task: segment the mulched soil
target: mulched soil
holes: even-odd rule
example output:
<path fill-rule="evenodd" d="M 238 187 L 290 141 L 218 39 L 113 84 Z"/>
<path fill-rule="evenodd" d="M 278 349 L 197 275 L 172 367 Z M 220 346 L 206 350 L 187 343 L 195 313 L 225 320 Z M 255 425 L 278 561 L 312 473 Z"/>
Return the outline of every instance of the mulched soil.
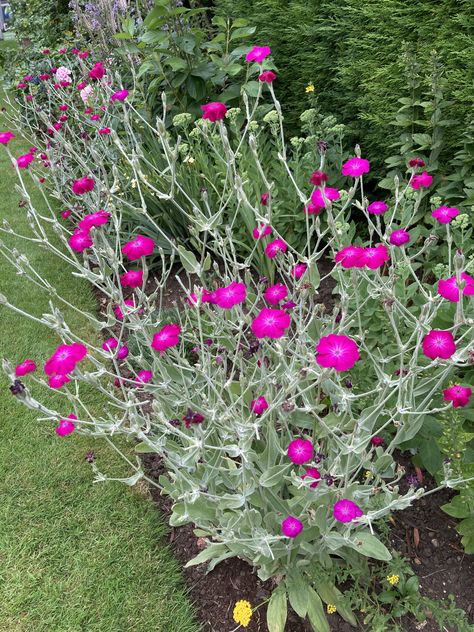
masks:
<path fill-rule="evenodd" d="M 393 515 L 393 524 L 390 537 L 393 548 L 407 557 L 420 580 L 421 592 L 430 598 L 440 600 L 453 593 L 457 605 L 467 613 L 470 622 L 474 624 L 474 557 L 465 554 L 455 527 L 457 522 L 441 511 L 440 506 L 452 499 L 453 491 L 444 490 L 420 500 L 415 506 Z M 253 604 L 258 604 L 268 599 L 274 587 L 273 581 L 261 582 L 252 567 L 242 560 L 234 558 L 223 561 L 212 572 L 207 573 L 207 563 L 183 570 L 190 598 L 194 603 L 203 632 L 229 632 L 237 626 L 232 617 L 233 606 L 238 599 L 247 599 Z M 202 545 L 194 534 L 192 524 L 181 527 L 172 527 L 169 536 L 170 546 L 182 567 L 202 550 Z M 163 308 L 180 306 L 182 302 L 182 289 L 173 274 L 164 293 Z M 403 617 L 402 628 L 408 632 L 435 632 L 440 629 L 428 612 L 428 619 L 422 626 L 410 617 Z M 143 455 L 144 469 L 150 478 L 157 480 L 164 471 L 159 457 L 153 454 Z M 329 312 L 336 302 L 332 293 L 334 281 L 327 277 L 318 290 L 319 302 L 324 304 Z M 251 632 L 267 632 L 265 607 L 261 607 L 254 614 L 246 631 Z M 312 632 L 308 622 L 304 622 L 290 609 L 285 632 Z M 154 487 L 150 487 L 151 495 L 159 510 L 167 516 L 171 514 L 171 500 Z M 330 617 L 331 632 L 354 632 L 352 627 L 336 614 Z M 323 260 L 319 265 L 322 278 L 330 272 L 331 263 Z M 408 458 L 400 456 L 400 461 L 411 474 L 415 473 Z M 147 293 L 155 290 L 156 284 L 152 278 L 147 285 Z M 435 484 L 429 477 L 422 484 L 428 489 Z M 98 302 L 102 308 L 105 304 L 105 298 L 98 293 Z M 456 630 L 445 628 L 445 632 L 456 632 Z M 366 629 L 361 625 L 360 630 Z"/>

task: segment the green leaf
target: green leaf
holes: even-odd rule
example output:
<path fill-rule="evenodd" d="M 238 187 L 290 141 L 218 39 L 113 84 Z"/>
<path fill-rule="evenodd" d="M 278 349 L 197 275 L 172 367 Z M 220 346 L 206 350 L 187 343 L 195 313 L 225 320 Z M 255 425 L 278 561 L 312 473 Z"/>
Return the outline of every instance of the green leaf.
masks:
<path fill-rule="evenodd" d="M 250 96 L 254 98 L 256 98 L 258 95 L 261 89 L 261 82 L 254 81 L 250 81 L 248 82 L 242 86 L 242 90 L 243 90 Z"/>
<path fill-rule="evenodd" d="M 259 483 L 262 487 L 271 487 L 281 482 L 282 476 L 286 474 L 290 470 L 291 463 L 287 464 L 273 466 L 269 468 L 260 476 Z"/>
<path fill-rule="evenodd" d="M 178 246 L 179 256 L 182 264 L 186 271 L 191 274 L 198 274 L 200 270 L 200 267 L 194 254 L 186 249 L 181 245 Z"/>
<path fill-rule="evenodd" d="M 301 618 L 305 618 L 307 613 L 309 600 L 308 584 L 304 580 L 302 575 L 298 569 L 293 569 L 286 579 L 286 583 L 288 592 L 288 597 L 290 604 L 293 609 Z"/>
<path fill-rule="evenodd" d="M 432 439 L 428 439 L 421 444 L 420 454 L 424 467 L 432 474 L 434 474 L 441 469 L 443 460 L 443 458 L 437 443 Z"/>
<path fill-rule="evenodd" d="M 461 519 L 469 517 L 471 512 L 467 503 L 464 499 L 462 495 L 458 495 L 453 498 L 450 503 L 441 506 L 442 510 L 449 515 L 455 518 Z"/>
<path fill-rule="evenodd" d="M 336 606 L 338 612 L 344 619 L 346 621 L 356 628 L 357 624 L 357 621 L 352 611 L 347 605 L 343 594 L 332 584 L 327 581 L 318 581 L 317 584 L 316 589 L 322 600 L 327 604 L 332 604 Z"/>
<path fill-rule="evenodd" d="M 210 544 L 202 551 L 196 556 L 190 560 L 185 564 L 185 568 L 198 565 L 208 561 L 213 558 L 221 555 L 225 553 L 227 549 L 226 545 L 220 543 L 218 544 Z"/>
<path fill-rule="evenodd" d="M 250 27 L 243 27 L 235 29 L 232 33 L 230 39 L 232 41 L 238 39 L 247 37 L 254 34 L 256 30 L 256 26 L 252 26 Z"/>
<path fill-rule="evenodd" d="M 313 628 L 314 632 L 330 632 L 330 630 L 326 615 L 325 615 L 322 602 L 318 594 L 311 588 L 309 588 L 308 617 Z"/>
<path fill-rule="evenodd" d="M 267 626 L 269 632 L 284 632 L 287 618 L 287 601 L 286 590 L 284 584 L 280 584 L 272 593 L 267 609 Z"/>
<path fill-rule="evenodd" d="M 354 535 L 353 539 L 348 542 L 349 545 L 361 554 L 365 556 L 384 561 L 388 561 L 392 559 L 392 555 L 383 543 L 375 536 L 368 532 L 359 532 Z"/>
<path fill-rule="evenodd" d="M 149 453 L 153 452 L 153 449 L 145 442 L 140 442 L 134 447 L 134 451 L 141 454 L 145 453 Z"/>

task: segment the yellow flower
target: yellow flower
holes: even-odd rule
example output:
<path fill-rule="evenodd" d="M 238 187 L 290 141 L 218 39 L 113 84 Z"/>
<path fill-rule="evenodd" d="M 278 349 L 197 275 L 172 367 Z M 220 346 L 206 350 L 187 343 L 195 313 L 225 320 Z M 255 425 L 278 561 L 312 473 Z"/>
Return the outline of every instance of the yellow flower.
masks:
<path fill-rule="evenodd" d="M 337 610 L 336 606 L 332 604 L 328 604 L 327 606 L 327 610 L 328 614 L 334 614 Z"/>
<path fill-rule="evenodd" d="M 397 585 L 400 579 L 398 575 L 395 575 L 393 574 L 386 577 L 387 581 L 393 586 Z"/>
<path fill-rule="evenodd" d="M 248 601 L 244 600 L 240 600 L 236 602 L 233 612 L 233 618 L 235 622 L 245 627 L 249 625 L 252 615 L 252 609 L 251 605 Z"/>
<path fill-rule="evenodd" d="M 306 93 L 311 93 L 315 91 L 315 87 L 313 83 L 311 83 L 306 86 Z"/>
<path fill-rule="evenodd" d="M 368 479 L 372 478 L 373 475 L 371 471 L 366 471 L 365 474 L 365 478 Z"/>

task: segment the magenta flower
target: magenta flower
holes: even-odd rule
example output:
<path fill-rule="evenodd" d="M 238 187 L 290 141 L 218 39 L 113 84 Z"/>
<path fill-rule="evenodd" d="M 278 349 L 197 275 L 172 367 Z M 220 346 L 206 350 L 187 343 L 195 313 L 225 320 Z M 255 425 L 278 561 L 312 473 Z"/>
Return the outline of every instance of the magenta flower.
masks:
<path fill-rule="evenodd" d="M 64 376 L 76 369 L 76 364 L 82 360 L 87 354 L 87 348 L 83 345 L 79 343 L 73 343 L 69 345 L 63 344 L 58 346 L 54 353 L 46 362 L 44 366 L 44 370 L 47 376 L 60 375 Z"/>
<path fill-rule="evenodd" d="M 225 104 L 218 102 L 212 102 L 201 106 L 200 107 L 203 113 L 202 118 L 209 120 L 213 122 L 224 119 L 227 111 L 227 107 Z"/>
<path fill-rule="evenodd" d="M 125 345 L 124 345 L 120 347 L 117 353 L 116 357 L 118 360 L 122 360 L 126 358 L 129 354 L 129 350 L 127 346 Z"/>
<path fill-rule="evenodd" d="M 151 371 L 147 370 L 141 370 L 137 373 L 136 377 L 136 381 L 140 382 L 145 384 L 146 383 L 150 382 L 153 378 L 153 374 Z"/>
<path fill-rule="evenodd" d="M 54 389 L 58 389 L 62 387 L 66 383 L 70 382 L 70 378 L 66 375 L 58 374 L 59 375 L 54 375 L 49 377 L 48 380 L 48 384 L 50 388 Z"/>
<path fill-rule="evenodd" d="M 93 245 L 93 241 L 89 233 L 80 229 L 76 229 L 75 231 L 68 240 L 69 247 L 76 252 L 82 252 Z"/>
<path fill-rule="evenodd" d="M 438 283 L 438 294 L 444 298 L 452 302 L 458 302 L 460 298 L 460 289 L 457 284 L 456 275 L 446 280 L 441 279 Z M 474 295 L 474 278 L 462 271 L 461 278 L 465 283 L 461 293 L 466 296 L 470 296 Z"/>
<path fill-rule="evenodd" d="M 105 340 L 102 345 L 102 349 L 103 349 L 110 352 L 115 349 L 118 345 L 118 343 L 116 339 L 112 337 L 110 338 Z"/>
<path fill-rule="evenodd" d="M 28 153 L 18 157 L 16 160 L 17 164 L 20 169 L 27 168 L 34 160 L 34 155 L 30 153 Z"/>
<path fill-rule="evenodd" d="M 376 447 L 381 446 L 384 444 L 384 439 L 380 436 L 376 435 L 371 438 L 370 443 Z"/>
<path fill-rule="evenodd" d="M 267 308 L 263 308 L 255 319 L 251 322 L 251 330 L 257 338 L 268 338 L 275 339 L 280 338 L 285 335 L 286 331 L 289 327 L 291 322 L 290 316 L 285 311 L 281 310 Z"/>
<path fill-rule="evenodd" d="M 304 480 L 306 478 L 310 478 L 314 480 L 315 481 L 310 484 L 310 488 L 316 488 L 319 484 L 319 479 L 321 479 L 321 475 L 318 469 L 314 467 L 307 467 L 305 470 L 305 474 L 304 474 L 300 477 Z"/>
<path fill-rule="evenodd" d="M 287 248 L 287 244 L 281 239 L 277 238 L 267 244 L 264 251 L 266 256 L 270 259 L 274 258 L 281 252 L 286 252 Z"/>
<path fill-rule="evenodd" d="M 441 224 L 449 224 L 460 212 L 458 208 L 454 207 L 441 206 L 436 209 L 432 211 L 431 215 Z"/>
<path fill-rule="evenodd" d="M 269 406 L 267 401 L 265 397 L 264 396 L 260 396 L 256 399 L 251 401 L 250 407 L 253 412 L 257 415 L 261 415 Z"/>
<path fill-rule="evenodd" d="M 323 198 L 323 194 L 322 189 L 318 189 L 320 188 L 314 190 L 311 196 L 311 211 L 308 204 L 307 210 L 308 214 L 317 214 L 317 209 L 321 209 L 325 208 L 325 202 Z M 338 190 L 330 187 L 324 187 L 324 196 L 327 200 L 331 201 L 336 201 L 340 199 L 340 194 Z"/>
<path fill-rule="evenodd" d="M 33 360 L 27 359 L 15 367 L 15 374 L 18 378 L 24 376 L 29 373 L 33 372 L 37 369 L 37 365 Z"/>
<path fill-rule="evenodd" d="M 401 246 L 405 244 L 410 242 L 410 233 L 403 229 L 397 229 L 390 234 L 389 239 L 390 244 L 397 246 Z"/>
<path fill-rule="evenodd" d="M 50 79 L 50 75 L 47 73 L 42 73 L 44 74 L 39 75 L 39 79 L 43 81 Z"/>
<path fill-rule="evenodd" d="M 134 261 L 142 257 L 151 255 L 154 250 L 155 244 L 154 240 L 148 237 L 143 236 L 139 234 L 136 238 L 126 243 L 122 248 L 122 252 L 127 256 L 130 261 Z"/>
<path fill-rule="evenodd" d="M 77 195 L 82 195 L 93 190 L 95 185 L 94 179 L 90 177 L 81 177 L 73 182 L 72 187 L 72 191 Z"/>
<path fill-rule="evenodd" d="M 303 529 L 303 523 L 295 517 L 290 515 L 282 522 L 281 526 L 282 534 L 286 536 L 286 537 L 295 538 L 300 534 Z"/>
<path fill-rule="evenodd" d="M 74 414 L 70 414 L 66 419 L 61 419 L 59 423 L 58 427 L 55 428 L 55 432 L 62 437 L 66 436 L 72 433 L 75 429 L 75 425 L 72 420 L 77 420 L 77 418 Z"/>
<path fill-rule="evenodd" d="M 313 445 L 310 440 L 307 440 L 298 438 L 291 441 L 289 445 L 287 450 L 287 454 L 290 459 L 294 464 L 299 465 L 311 460 L 314 455 L 314 449 Z"/>
<path fill-rule="evenodd" d="M 94 226 L 95 227 L 107 224 L 111 216 L 111 214 L 102 209 L 98 211 L 98 212 L 86 215 L 84 218 L 79 221 L 79 228 L 87 232 L 91 230 Z"/>
<path fill-rule="evenodd" d="M 111 129 L 107 127 L 105 127 L 98 130 L 99 135 L 107 135 L 111 133 Z"/>
<path fill-rule="evenodd" d="M 69 110 L 69 106 L 66 104 L 63 104 L 59 105 L 59 110 L 63 112 L 67 111 Z"/>
<path fill-rule="evenodd" d="M 262 224 L 258 227 L 253 229 L 252 234 L 253 238 L 256 239 L 261 239 L 265 236 L 271 235 L 273 231 L 271 227 L 272 226 Z"/>
<path fill-rule="evenodd" d="M 460 385 L 453 385 L 443 391 L 443 397 L 444 401 L 451 401 L 454 408 L 455 407 L 463 407 L 468 405 L 470 398 L 472 394 L 472 389 L 469 387 L 464 387 Z"/>
<path fill-rule="evenodd" d="M 408 165 L 413 168 L 420 167 L 424 167 L 425 165 L 425 163 L 423 159 L 417 157 L 409 160 Z"/>
<path fill-rule="evenodd" d="M 5 145 L 7 145 L 15 136 L 16 135 L 11 132 L 7 131 L 8 132 L 0 132 L 0 144 Z"/>
<path fill-rule="evenodd" d="M 311 174 L 309 179 L 310 183 L 314 185 L 315 186 L 319 186 L 321 185 L 328 180 L 328 175 L 324 172 L 323 171 L 318 169 Z"/>
<path fill-rule="evenodd" d="M 364 248 L 364 252 L 362 258 L 364 265 L 371 269 L 375 269 L 380 267 L 384 265 L 384 263 L 390 260 L 390 258 L 387 247 L 380 243 L 377 247 L 368 247 Z"/>
<path fill-rule="evenodd" d="M 260 201 L 263 206 L 267 206 L 270 198 L 270 193 L 268 192 L 264 192 L 260 197 Z"/>
<path fill-rule="evenodd" d="M 433 177 L 429 175 L 426 171 L 425 171 L 420 174 L 414 175 L 410 181 L 410 186 L 415 190 L 422 188 L 429 188 L 433 181 Z"/>
<path fill-rule="evenodd" d="M 275 305 L 287 297 L 288 293 L 288 290 L 286 286 L 280 283 L 274 285 L 267 288 L 264 293 L 264 297 L 269 304 Z"/>
<path fill-rule="evenodd" d="M 352 521 L 362 516 L 363 512 L 352 500 L 343 499 L 336 502 L 333 509 L 333 515 L 336 520 L 343 523 L 347 523 Z"/>
<path fill-rule="evenodd" d="M 281 306 L 282 309 L 291 309 L 297 306 L 297 305 L 298 304 L 293 301 L 290 301 L 283 303 Z"/>
<path fill-rule="evenodd" d="M 232 309 L 235 305 L 243 303 L 246 298 L 246 294 L 247 290 L 245 284 L 241 283 L 233 282 L 226 287 L 217 289 L 215 292 L 214 303 L 222 309 Z"/>
<path fill-rule="evenodd" d="M 433 359 L 439 358 L 444 359 L 448 359 L 455 353 L 456 349 L 455 341 L 451 332 L 443 330 L 431 330 L 424 338 L 422 342 L 422 348 L 424 353 L 428 358 Z"/>
<path fill-rule="evenodd" d="M 292 268 L 291 273 L 294 278 L 298 280 L 299 279 L 304 275 L 307 270 L 307 268 L 306 264 L 300 263 L 298 264 L 297 264 Z"/>
<path fill-rule="evenodd" d="M 176 323 L 166 325 L 158 332 L 154 334 L 153 339 L 151 345 L 152 348 L 158 351 L 164 351 L 179 344 L 179 335 L 181 331 L 181 327 Z"/>
<path fill-rule="evenodd" d="M 201 297 L 202 302 L 205 303 L 212 304 L 216 304 L 216 291 L 211 291 L 204 289 L 203 289 Z"/>
<path fill-rule="evenodd" d="M 383 214 L 388 210 L 388 206 L 386 202 L 382 201 L 375 201 L 368 205 L 367 210 L 368 213 L 378 215 Z"/>
<path fill-rule="evenodd" d="M 322 368 L 333 368 L 338 371 L 345 371 L 351 369 L 360 358 L 360 354 L 357 344 L 350 338 L 344 335 L 330 334 L 321 338 L 316 347 L 316 361 Z"/>
<path fill-rule="evenodd" d="M 335 263 L 340 263 L 342 267 L 347 269 L 354 268 L 362 268 L 365 264 L 365 255 L 364 248 L 357 246 L 349 245 L 336 253 L 335 258 Z"/>
<path fill-rule="evenodd" d="M 124 315 L 120 306 L 115 304 L 114 309 L 114 313 L 116 317 L 118 320 L 122 320 L 124 316 Z M 124 305 L 133 308 L 135 307 L 135 303 L 133 299 L 125 299 L 124 301 Z"/>
<path fill-rule="evenodd" d="M 260 63 L 268 56 L 271 54 L 271 50 L 269 46 L 258 47 L 260 46 L 255 46 L 247 53 L 245 58 L 248 63 L 254 61 Z"/>
<path fill-rule="evenodd" d="M 103 66 L 102 62 L 97 62 L 89 72 L 89 77 L 95 80 L 97 80 L 101 79 L 105 75 L 106 71 L 105 67 Z"/>
<path fill-rule="evenodd" d="M 370 172 L 370 162 L 365 159 L 357 157 L 353 157 L 345 162 L 342 166 L 341 172 L 343 176 L 358 177 Z"/>
<path fill-rule="evenodd" d="M 123 89 L 118 91 L 117 91 L 111 95 L 110 100 L 112 102 L 116 101 L 123 102 L 125 101 L 129 94 L 129 90 Z"/>
<path fill-rule="evenodd" d="M 130 270 L 120 276 L 120 282 L 123 287 L 127 287 L 134 288 L 140 287 L 143 283 L 143 270 Z"/>
<path fill-rule="evenodd" d="M 261 73 L 258 77 L 259 81 L 261 82 L 268 83 L 272 83 L 277 77 L 277 76 L 273 71 L 269 70 Z"/>

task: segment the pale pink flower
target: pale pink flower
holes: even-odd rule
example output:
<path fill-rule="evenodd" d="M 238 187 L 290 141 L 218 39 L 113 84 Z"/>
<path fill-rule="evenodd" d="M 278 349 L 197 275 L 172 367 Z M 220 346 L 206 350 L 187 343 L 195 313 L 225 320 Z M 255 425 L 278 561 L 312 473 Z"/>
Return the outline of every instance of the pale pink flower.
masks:
<path fill-rule="evenodd" d="M 94 91 L 91 85 L 85 85 L 80 91 L 80 96 L 84 104 L 87 104 L 93 95 Z"/>
<path fill-rule="evenodd" d="M 251 330 L 257 338 L 268 338 L 275 339 L 280 338 L 285 335 L 286 331 L 289 327 L 291 322 L 290 316 L 285 311 L 281 310 L 267 308 L 263 308 L 255 319 L 251 322 Z"/>
<path fill-rule="evenodd" d="M 370 162 L 365 159 L 357 157 L 353 157 L 345 162 L 342 167 L 341 171 L 342 175 L 346 176 L 355 177 L 359 177 L 365 174 L 370 172 Z"/>
<path fill-rule="evenodd" d="M 336 520 L 340 522 L 345 523 L 351 522 L 356 519 L 362 516 L 363 512 L 357 504 L 350 500 L 343 499 L 336 502 L 333 509 L 333 515 Z"/>
<path fill-rule="evenodd" d="M 227 107 L 225 104 L 218 102 L 212 102 L 201 106 L 200 107 L 203 113 L 201 118 L 209 120 L 213 122 L 224 119 L 227 111 Z"/>
<path fill-rule="evenodd" d="M 290 515 L 284 520 L 283 520 L 281 525 L 282 533 L 285 537 L 296 538 L 303 530 L 303 523 L 295 517 Z"/>
<path fill-rule="evenodd" d="M 77 418 L 74 414 L 70 414 L 66 419 L 61 419 L 59 423 L 58 427 L 55 428 L 55 432 L 62 437 L 66 436 L 72 433 L 75 429 L 75 425 L 72 420 L 77 420 Z"/>
<path fill-rule="evenodd" d="M 272 53 L 270 47 L 266 46 L 261 47 L 255 46 L 247 53 L 245 58 L 248 63 L 254 61 L 260 63 L 267 57 Z"/>
<path fill-rule="evenodd" d="M 448 359 L 455 353 L 456 349 L 455 341 L 451 332 L 443 330 L 432 330 L 423 338 L 422 345 L 423 351 L 426 356 L 431 359 L 441 358 L 442 359 Z"/>
<path fill-rule="evenodd" d="M 71 78 L 71 73 L 72 71 L 66 67 L 62 66 L 56 69 L 55 76 L 56 81 L 60 82 L 65 81 L 70 82 Z"/>
<path fill-rule="evenodd" d="M 321 366 L 325 368 L 333 368 L 338 371 L 345 371 L 351 369 L 360 358 L 360 354 L 357 344 L 350 338 L 344 335 L 330 334 L 321 338 L 316 347 L 316 362 Z"/>
<path fill-rule="evenodd" d="M 275 305 L 287 297 L 288 293 L 288 290 L 286 286 L 280 283 L 274 285 L 267 288 L 264 293 L 264 297 L 269 304 Z"/>
<path fill-rule="evenodd" d="M 367 210 L 368 213 L 377 215 L 384 214 L 388 209 L 388 204 L 384 201 L 374 201 L 368 205 Z"/>
<path fill-rule="evenodd" d="M 153 339 L 151 345 L 152 348 L 158 351 L 164 351 L 179 344 L 179 336 L 181 331 L 181 327 L 177 324 L 173 323 L 164 326 L 161 330 L 154 334 Z"/>
<path fill-rule="evenodd" d="M 122 248 L 122 252 L 127 256 L 130 261 L 134 261 L 142 257 L 148 256 L 152 254 L 155 247 L 155 243 L 153 239 L 149 238 L 139 234 L 132 240 L 126 243 Z"/>
<path fill-rule="evenodd" d="M 458 302 L 460 298 L 460 289 L 457 284 L 456 275 L 446 280 L 441 279 L 438 283 L 438 294 L 444 298 L 452 302 Z M 463 271 L 460 276 L 462 281 L 464 282 L 464 286 L 461 293 L 466 296 L 470 296 L 474 295 L 474 278 Z"/>
<path fill-rule="evenodd" d="M 258 398 L 251 401 L 250 407 L 252 411 L 253 412 L 257 415 L 261 415 L 264 411 L 268 409 L 269 406 L 267 401 L 265 397 L 263 396 L 259 396 Z"/>
<path fill-rule="evenodd" d="M 460 212 L 459 208 L 453 207 L 441 206 L 432 211 L 432 215 L 439 223 L 444 224 L 449 224 Z"/>
<path fill-rule="evenodd" d="M 215 291 L 214 302 L 216 305 L 223 309 L 232 309 L 235 305 L 243 303 L 246 298 L 246 294 L 247 290 L 245 284 L 241 283 L 233 282 L 224 288 L 220 288 Z"/>
<path fill-rule="evenodd" d="M 410 234 L 404 229 L 397 229 L 390 234 L 389 239 L 390 244 L 397 246 L 401 246 L 405 244 L 410 242 Z"/>
<path fill-rule="evenodd" d="M 267 244 L 264 251 L 266 256 L 271 259 L 275 258 L 280 252 L 286 252 L 287 248 L 287 245 L 282 239 L 278 238 Z"/>
<path fill-rule="evenodd" d="M 464 387 L 460 385 L 453 385 L 443 391 L 443 397 L 444 401 L 451 401 L 454 408 L 455 407 L 463 407 L 468 405 L 470 398 L 472 394 L 472 389 L 469 387 Z"/>
<path fill-rule="evenodd" d="M 314 454 L 314 449 L 312 441 L 299 438 L 291 441 L 289 445 L 288 444 L 287 454 L 290 460 L 296 465 L 300 465 L 309 461 L 313 458 Z"/>

